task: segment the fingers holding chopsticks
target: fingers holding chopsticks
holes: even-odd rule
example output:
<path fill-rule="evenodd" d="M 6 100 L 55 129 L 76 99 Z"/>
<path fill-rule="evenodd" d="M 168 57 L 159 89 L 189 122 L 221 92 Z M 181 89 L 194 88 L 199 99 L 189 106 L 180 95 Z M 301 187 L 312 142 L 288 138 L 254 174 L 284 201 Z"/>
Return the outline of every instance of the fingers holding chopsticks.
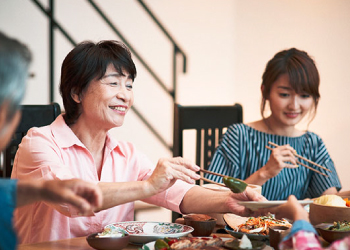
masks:
<path fill-rule="evenodd" d="M 182 180 L 191 184 L 195 184 L 193 183 L 201 177 L 196 172 L 200 170 L 199 166 L 198 166 L 187 160 L 181 157 L 177 157 L 173 158 L 163 158 L 159 160 L 155 169 L 150 177 L 147 181 L 152 185 L 150 185 L 157 193 L 163 191 L 170 187 L 174 184 L 177 179 Z"/>
<path fill-rule="evenodd" d="M 266 145 L 266 149 L 267 148 L 272 151 L 272 152 L 268 161 L 266 164 L 260 171 L 262 171 L 264 176 L 269 179 L 274 177 L 279 174 L 282 169 L 287 168 L 296 168 L 298 167 L 296 158 L 293 154 L 294 149 L 289 145 L 277 146 L 279 147 L 272 148 Z"/>
<path fill-rule="evenodd" d="M 266 148 L 272 151 L 273 152 L 277 150 L 276 149 L 284 147 L 286 147 L 294 157 L 294 160 L 292 161 L 288 161 L 294 164 L 298 167 L 298 165 L 301 165 L 315 172 L 325 176 L 327 177 L 329 176 L 325 174 L 307 165 L 306 165 L 296 159 L 299 158 L 305 160 L 305 161 L 323 169 L 327 171 L 332 172 L 332 171 L 324 167 L 301 156 L 297 154 L 296 150 L 289 145 L 286 145 L 280 146 L 274 143 L 270 142 L 269 143 L 270 145 L 275 146 L 275 148 L 271 148 L 271 147 L 266 145 Z M 272 152 L 271 156 L 274 154 Z M 288 163 L 286 163 L 287 165 L 288 168 Z M 271 157 L 269 158 L 271 159 Z"/>

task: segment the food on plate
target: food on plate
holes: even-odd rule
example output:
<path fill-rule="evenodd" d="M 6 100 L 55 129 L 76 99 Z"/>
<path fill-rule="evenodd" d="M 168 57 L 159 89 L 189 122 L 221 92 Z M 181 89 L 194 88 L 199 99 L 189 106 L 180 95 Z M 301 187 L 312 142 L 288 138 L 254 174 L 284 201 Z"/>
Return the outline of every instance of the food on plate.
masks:
<path fill-rule="evenodd" d="M 335 222 L 334 221 L 333 225 L 328 228 L 328 230 L 335 231 L 350 231 L 350 222 L 344 221 L 341 222 L 339 221 Z"/>
<path fill-rule="evenodd" d="M 226 176 L 223 179 L 224 184 L 234 193 L 240 193 L 244 191 L 245 191 L 246 188 L 248 184 L 243 181 L 232 177 Z"/>
<path fill-rule="evenodd" d="M 267 215 L 269 216 L 250 217 L 246 222 L 241 224 L 236 227 L 238 228 L 234 228 L 235 231 L 250 234 L 269 235 L 269 227 L 276 226 L 285 226 L 289 228 L 293 225 L 286 220 L 284 219 L 278 220 L 280 219 L 275 219 L 273 215 Z"/>
<path fill-rule="evenodd" d="M 348 198 L 344 198 L 345 203 L 346 201 L 346 206 L 349 207 L 350 207 L 350 200 Z"/>
<path fill-rule="evenodd" d="M 211 250 L 216 250 L 221 248 L 222 247 L 224 242 L 223 241 L 220 237 L 197 237 L 182 237 L 180 238 L 171 238 L 157 239 L 155 243 L 155 250 L 180 250 L 187 249 L 185 250 L 194 249 L 208 249 L 209 246 Z"/>
<path fill-rule="evenodd" d="M 346 201 L 341 197 L 337 195 L 323 195 L 313 201 L 317 204 L 324 205 L 333 206 L 346 207 Z"/>
<path fill-rule="evenodd" d="M 243 235 L 240 241 L 239 248 L 244 249 L 252 249 L 252 244 L 248 237 L 245 235 Z"/>
<path fill-rule="evenodd" d="M 97 238 L 114 237 L 123 237 L 128 234 L 127 233 L 126 231 L 120 228 L 114 227 L 112 228 L 104 228 L 104 230 L 96 235 Z"/>
<path fill-rule="evenodd" d="M 165 240 L 161 239 L 157 239 L 154 246 L 155 250 L 162 250 L 169 249 L 169 245 L 168 244 Z"/>

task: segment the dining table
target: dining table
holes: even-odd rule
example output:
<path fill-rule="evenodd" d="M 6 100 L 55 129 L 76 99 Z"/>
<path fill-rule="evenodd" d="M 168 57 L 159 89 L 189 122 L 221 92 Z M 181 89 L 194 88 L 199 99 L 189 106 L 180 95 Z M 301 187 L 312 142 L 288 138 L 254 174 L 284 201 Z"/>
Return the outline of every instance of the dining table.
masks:
<path fill-rule="evenodd" d="M 38 243 L 26 244 L 20 244 L 17 249 L 18 250 L 68 250 L 91 250 L 95 248 L 90 247 L 88 243 L 87 242 L 86 237 L 76 237 L 78 238 L 74 238 L 52 241 L 42 242 Z M 229 234 L 218 233 L 214 233 L 210 236 L 215 236 L 223 238 L 230 238 L 235 239 L 234 237 Z M 132 250 L 139 249 L 143 246 L 138 245 L 134 245 L 129 243 L 126 248 L 122 249 L 125 250 Z M 320 238 L 322 246 L 324 247 L 329 246 L 329 243 Z M 273 248 L 268 245 L 266 245 L 263 250 L 273 250 Z"/>
<path fill-rule="evenodd" d="M 53 250 L 90 250 L 95 248 L 90 247 L 86 240 L 86 237 L 76 237 L 78 238 L 73 238 L 54 241 L 50 241 L 37 243 L 27 244 L 23 244 L 19 245 L 17 249 L 20 250 Z M 138 245 L 128 244 L 128 246 L 123 250 L 133 250 L 141 248 L 142 247 Z M 217 236 L 223 238 L 233 238 L 231 235 L 227 234 L 214 234 Z M 214 235 L 213 233 L 212 236 Z"/>

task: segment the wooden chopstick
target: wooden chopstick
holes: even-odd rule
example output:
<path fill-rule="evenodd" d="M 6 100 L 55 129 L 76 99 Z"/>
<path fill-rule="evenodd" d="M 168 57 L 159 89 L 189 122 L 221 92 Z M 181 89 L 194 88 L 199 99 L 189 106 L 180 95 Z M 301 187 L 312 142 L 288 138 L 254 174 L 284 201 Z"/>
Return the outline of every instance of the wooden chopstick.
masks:
<path fill-rule="evenodd" d="M 216 182 L 203 177 L 200 178 L 200 179 L 207 182 L 218 185 L 224 187 L 225 187 L 227 186 L 221 183 Z"/>
<path fill-rule="evenodd" d="M 305 160 L 305 161 L 310 163 L 327 171 L 332 172 L 332 171 L 316 163 L 311 161 L 304 157 L 299 155 L 295 152 L 293 152 L 294 155 L 299 158 Z M 276 147 L 278 146 L 280 146 L 274 143 L 269 141 L 268 143 Z"/>
<path fill-rule="evenodd" d="M 226 177 L 226 175 L 221 174 L 213 172 L 208 170 L 202 169 L 200 169 L 200 172 L 208 173 L 209 174 L 216 175 L 222 177 Z"/>
<path fill-rule="evenodd" d="M 329 176 L 313 168 L 311 168 L 311 167 L 304 164 L 298 161 L 296 161 L 296 163 L 301 165 L 315 172 L 325 176 L 328 177 L 329 177 Z M 274 149 L 266 145 L 266 148 L 270 150 L 272 150 Z"/>

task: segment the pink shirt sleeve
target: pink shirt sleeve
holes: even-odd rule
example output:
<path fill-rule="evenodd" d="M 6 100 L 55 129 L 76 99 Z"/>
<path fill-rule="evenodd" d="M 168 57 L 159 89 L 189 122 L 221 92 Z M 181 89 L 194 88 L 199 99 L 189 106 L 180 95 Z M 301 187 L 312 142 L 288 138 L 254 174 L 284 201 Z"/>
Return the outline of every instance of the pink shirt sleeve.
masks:
<path fill-rule="evenodd" d="M 99 178 L 92 155 L 65 123 L 61 115 L 49 126 L 31 129 L 22 141 L 17 152 L 12 173 L 12 178 L 27 179 L 64 179 L 77 178 L 96 183 L 101 182 L 116 182 L 141 181 L 149 178 L 155 166 L 145 155 L 137 150 L 132 143 L 115 140 L 107 134 L 101 178 Z M 134 219 L 134 203 L 130 202 L 101 211 L 90 217 L 73 217 L 78 213 L 71 207 L 63 204 L 58 207 L 42 202 L 38 202 L 15 210 L 15 225 L 19 238 L 20 243 L 31 243 L 85 236 L 95 232 L 100 232 L 108 224 L 123 221 L 130 221 Z M 179 212 L 179 207 L 185 194 L 192 186 L 178 180 L 170 189 L 147 199 L 144 201 L 154 204 Z"/>

